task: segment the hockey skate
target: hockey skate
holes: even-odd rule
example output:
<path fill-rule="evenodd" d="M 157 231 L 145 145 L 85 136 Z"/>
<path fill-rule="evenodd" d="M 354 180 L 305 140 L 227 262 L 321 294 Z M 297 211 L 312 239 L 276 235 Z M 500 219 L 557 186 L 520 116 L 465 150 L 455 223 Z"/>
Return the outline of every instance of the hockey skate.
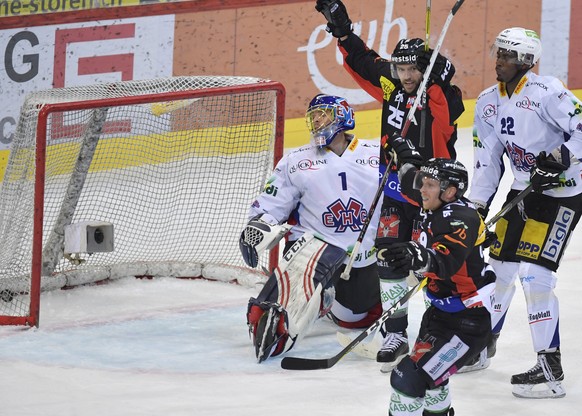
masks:
<path fill-rule="evenodd" d="M 403 332 L 387 333 L 384 338 L 381 348 L 378 352 L 376 358 L 377 362 L 383 363 L 380 371 L 384 373 L 389 373 L 404 357 L 409 351 L 409 345 L 406 331 Z"/>
<path fill-rule="evenodd" d="M 457 373 L 465 373 L 482 370 L 488 368 L 490 364 L 490 360 L 496 353 L 496 344 L 499 337 L 499 333 L 494 333 L 491 340 L 486 349 L 482 350 L 481 353 L 472 360 L 463 366 Z"/>
<path fill-rule="evenodd" d="M 485 347 L 480 353 L 480 354 L 475 357 L 470 361 L 458 370 L 457 373 L 461 374 L 462 373 L 467 373 L 482 370 L 488 368 L 490 364 L 490 360 L 487 355 L 487 350 Z"/>
<path fill-rule="evenodd" d="M 552 352 L 544 352 L 538 353 L 537 362 L 535 366 L 526 372 L 511 376 L 511 383 L 513 386 L 513 395 L 520 398 L 560 398 L 564 397 L 566 393 L 561 384 L 564 376 L 561 365 L 561 355 L 559 350 Z"/>
<path fill-rule="evenodd" d="M 262 362 L 268 358 L 282 353 L 284 349 L 288 336 L 288 331 L 287 314 L 280 305 L 272 303 L 263 302 L 259 305 L 255 304 L 249 304 L 249 310 L 247 314 L 247 319 L 249 327 L 249 331 L 253 342 L 258 363 Z"/>

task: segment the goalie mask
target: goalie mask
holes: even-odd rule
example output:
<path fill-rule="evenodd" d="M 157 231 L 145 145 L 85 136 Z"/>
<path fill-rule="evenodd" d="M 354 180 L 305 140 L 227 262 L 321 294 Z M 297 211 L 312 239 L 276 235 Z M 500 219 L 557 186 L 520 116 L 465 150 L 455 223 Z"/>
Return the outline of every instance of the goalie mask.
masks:
<path fill-rule="evenodd" d="M 393 78 L 398 79 L 398 73 L 396 67 L 398 65 L 406 64 L 415 65 L 417 57 L 416 53 L 418 49 L 424 46 L 424 42 L 419 38 L 414 38 L 410 39 L 403 39 L 399 40 L 391 56 L 391 74 Z"/>
<path fill-rule="evenodd" d="M 314 144 L 321 148 L 329 145 L 334 139 L 339 132 L 350 130 L 354 129 L 355 125 L 354 112 L 345 99 L 340 97 L 328 95 L 320 94 L 313 98 L 309 105 L 306 115 L 306 123 L 311 135 L 311 139 Z"/>
<path fill-rule="evenodd" d="M 502 54 L 503 58 L 516 65 L 526 65 L 531 66 L 535 65 L 541 56 L 542 50 L 541 40 L 535 31 L 526 29 L 519 27 L 514 27 L 503 30 L 496 38 L 494 43 L 491 48 L 491 56 L 499 56 L 498 53 Z"/>
<path fill-rule="evenodd" d="M 457 189 L 455 196 L 458 199 L 462 197 L 468 188 L 468 172 L 463 164 L 455 160 L 443 158 L 431 158 L 416 173 L 414 181 L 414 188 L 420 190 L 423 184 L 423 178 L 427 177 L 438 180 L 440 184 L 441 193 L 445 191 L 449 186 L 453 186 Z"/>

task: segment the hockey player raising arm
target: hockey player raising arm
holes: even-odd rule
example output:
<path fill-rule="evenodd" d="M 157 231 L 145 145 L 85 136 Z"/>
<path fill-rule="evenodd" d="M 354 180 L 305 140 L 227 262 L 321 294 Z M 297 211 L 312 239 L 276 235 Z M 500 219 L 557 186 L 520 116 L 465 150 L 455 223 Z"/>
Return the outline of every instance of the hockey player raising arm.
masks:
<path fill-rule="evenodd" d="M 477 101 L 474 121 L 477 137 L 475 141 L 475 168 L 469 197 L 485 215 L 499 184 L 503 164 L 502 155 L 507 153 L 514 180 L 507 196 L 508 202 L 529 185 L 534 189 L 520 204 L 510 211 L 497 223 L 496 230 L 498 241 L 490 247 L 490 262 L 497 274 L 496 291 L 496 309 L 492 317 L 494 337 L 498 336 L 515 291 L 515 280 L 519 277 L 525 296 L 533 347 L 537 355 L 537 364 L 528 371 L 511 377 L 514 395 L 525 398 L 562 397 L 566 393 L 560 382 L 564 377 L 561 365 L 558 302 L 554 290 L 557 279 L 556 273 L 570 237 L 582 214 L 582 184 L 579 160 L 582 156 L 582 103 L 555 77 L 537 75 L 532 70 L 542 53 L 542 44 L 536 32 L 515 26 L 502 31 L 495 40 L 493 50 L 498 83 L 482 92 Z M 537 384 L 546 389 L 534 388 Z"/>
<path fill-rule="evenodd" d="M 395 416 L 414 415 L 448 416 L 454 414 L 451 408 L 448 378 L 479 354 L 491 338 L 491 314 L 495 275 L 484 260 L 482 247 L 484 224 L 474 205 L 462 196 L 468 187 L 468 176 L 465 167 L 461 163 L 451 159 L 435 158 L 426 162 L 418 169 L 400 158 L 404 164 L 400 170 L 402 191 L 422 204 L 421 219 L 416 241 L 396 243 L 378 251 L 378 255 L 394 272 L 424 274 L 428 279 L 426 298 L 430 303 L 422 318 L 418 337 L 410 354 L 401 361 L 392 372 L 390 381 L 393 391 L 391 397 L 389 415 Z"/>
<path fill-rule="evenodd" d="M 338 0 L 317 0 L 316 9 L 324 15 L 328 23 L 327 30 L 338 39 L 338 47 L 344 58 L 344 67 L 361 87 L 382 104 L 382 119 L 381 132 L 383 143 L 394 134 L 400 134 L 409 111 L 416 97 L 425 71 L 428 66 L 432 50 L 425 51 L 423 41 L 417 38 L 399 40 L 389 60 L 384 59 L 366 46 L 362 39 L 352 32 L 352 23 L 342 2 Z M 454 147 L 457 136 L 455 121 L 464 110 L 460 89 L 450 84 L 456 69 L 447 58 L 439 54 L 430 75 L 430 81 L 427 88 L 427 101 L 414 113 L 418 124 L 411 124 L 406 136 L 414 145 L 424 161 L 434 157 L 456 158 Z M 394 243 L 410 240 L 418 207 L 410 203 L 400 194 L 397 172 L 394 166 L 385 187 L 376 244 L 379 249 Z M 377 355 L 377 361 L 383 363 L 380 371 L 387 372 L 409 351 L 407 335 L 407 304 L 393 315 L 382 327 L 383 343 Z M 378 265 L 383 307 L 388 310 L 407 290 L 406 275 L 386 267 L 385 263 L 379 260 Z M 383 175 L 386 169 L 385 148 L 380 149 L 380 170 Z M 424 138 L 421 134 L 422 106 L 425 112 Z"/>
<path fill-rule="evenodd" d="M 240 237 L 240 247 L 246 263 L 255 268 L 259 252 L 275 245 L 289 227 L 281 225 L 287 221 L 292 225 L 289 240 L 285 246 L 283 258 L 257 297 L 249 300 L 247 319 L 258 362 L 288 351 L 308 332 L 315 321 L 329 312 L 333 320 L 341 326 L 354 328 L 367 327 L 380 316 L 381 311 L 378 278 L 375 258 L 374 241 L 377 218 L 373 218 L 356 258 L 348 280 L 340 279 L 346 257 L 357 239 L 365 221 L 378 184 L 378 144 L 359 140 L 347 132 L 355 127 L 354 112 L 344 98 L 318 94 L 310 103 L 306 115 L 312 143 L 287 154 L 277 165 L 265 191 L 257 197 L 249 211 L 250 221 Z"/>

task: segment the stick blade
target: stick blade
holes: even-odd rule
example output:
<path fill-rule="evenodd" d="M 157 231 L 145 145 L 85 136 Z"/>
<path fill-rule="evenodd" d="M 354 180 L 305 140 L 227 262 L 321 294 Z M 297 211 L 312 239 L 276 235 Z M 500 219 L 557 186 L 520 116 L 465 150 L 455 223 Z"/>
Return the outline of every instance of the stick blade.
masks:
<path fill-rule="evenodd" d="M 350 351 L 364 358 L 370 359 L 375 361 L 377 353 L 380 349 L 381 345 L 375 338 L 371 342 L 367 343 L 361 342 L 353 347 Z M 336 333 L 336 337 L 340 345 L 345 348 L 353 342 L 353 339 L 347 334 L 338 331 Z"/>
<path fill-rule="evenodd" d="M 337 361 L 334 356 L 333 358 L 315 359 L 295 357 L 284 357 L 281 362 L 281 368 L 288 370 L 308 370 L 327 369 L 332 367 Z"/>

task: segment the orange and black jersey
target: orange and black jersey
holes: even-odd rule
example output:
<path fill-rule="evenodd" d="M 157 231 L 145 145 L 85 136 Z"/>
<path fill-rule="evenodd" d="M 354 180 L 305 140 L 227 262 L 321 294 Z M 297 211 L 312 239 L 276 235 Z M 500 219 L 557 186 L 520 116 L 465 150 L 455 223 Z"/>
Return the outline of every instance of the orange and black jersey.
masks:
<path fill-rule="evenodd" d="M 484 224 L 480 216 L 471 202 L 464 197 L 453 202 L 445 204 L 435 211 L 429 211 L 421 210 L 420 219 L 417 225 L 418 229 L 413 233 L 420 244 L 429 250 L 431 258 L 430 270 L 424 274 L 429 278 L 427 289 L 434 297 L 443 298 L 458 295 L 463 301 L 474 296 L 477 290 L 491 282 L 488 276 L 484 275 L 486 264 L 480 244 L 484 241 Z M 421 203 L 420 192 L 412 188 L 416 168 L 406 164 L 401 179 L 402 192 L 415 201 Z"/>
<path fill-rule="evenodd" d="M 383 103 L 381 133 L 382 137 L 401 131 L 410 109 L 416 97 L 416 93 L 410 95 L 405 92 L 399 80 L 392 78 L 389 61 L 383 59 L 374 51 L 368 48 L 362 40 L 355 34 L 351 33 L 346 40 L 339 42 L 339 47 L 344 57 L 344 66 L 359 85 L 375 99 Z M 428 109 L 426 117 L 424 147 L 420 142 L 420 132 L 421 108 L 417 109 L 415 116 L 417 124 L 411 123 L 407 136 L 421 154 L 425 160 L 435 157 L 456 158 L 454 147 L 457 136 L 455 121 L 464 111 L 461 92 L 457 87 L 448 83 L 444 88 L 436 84 L 431 84 L 427 89 L 427 98 Z M 385 165 L 387 160 L 381 148 L 380 163 Z M 451 77 L 454 72 L 454 66 L 451 70 Z"/>

